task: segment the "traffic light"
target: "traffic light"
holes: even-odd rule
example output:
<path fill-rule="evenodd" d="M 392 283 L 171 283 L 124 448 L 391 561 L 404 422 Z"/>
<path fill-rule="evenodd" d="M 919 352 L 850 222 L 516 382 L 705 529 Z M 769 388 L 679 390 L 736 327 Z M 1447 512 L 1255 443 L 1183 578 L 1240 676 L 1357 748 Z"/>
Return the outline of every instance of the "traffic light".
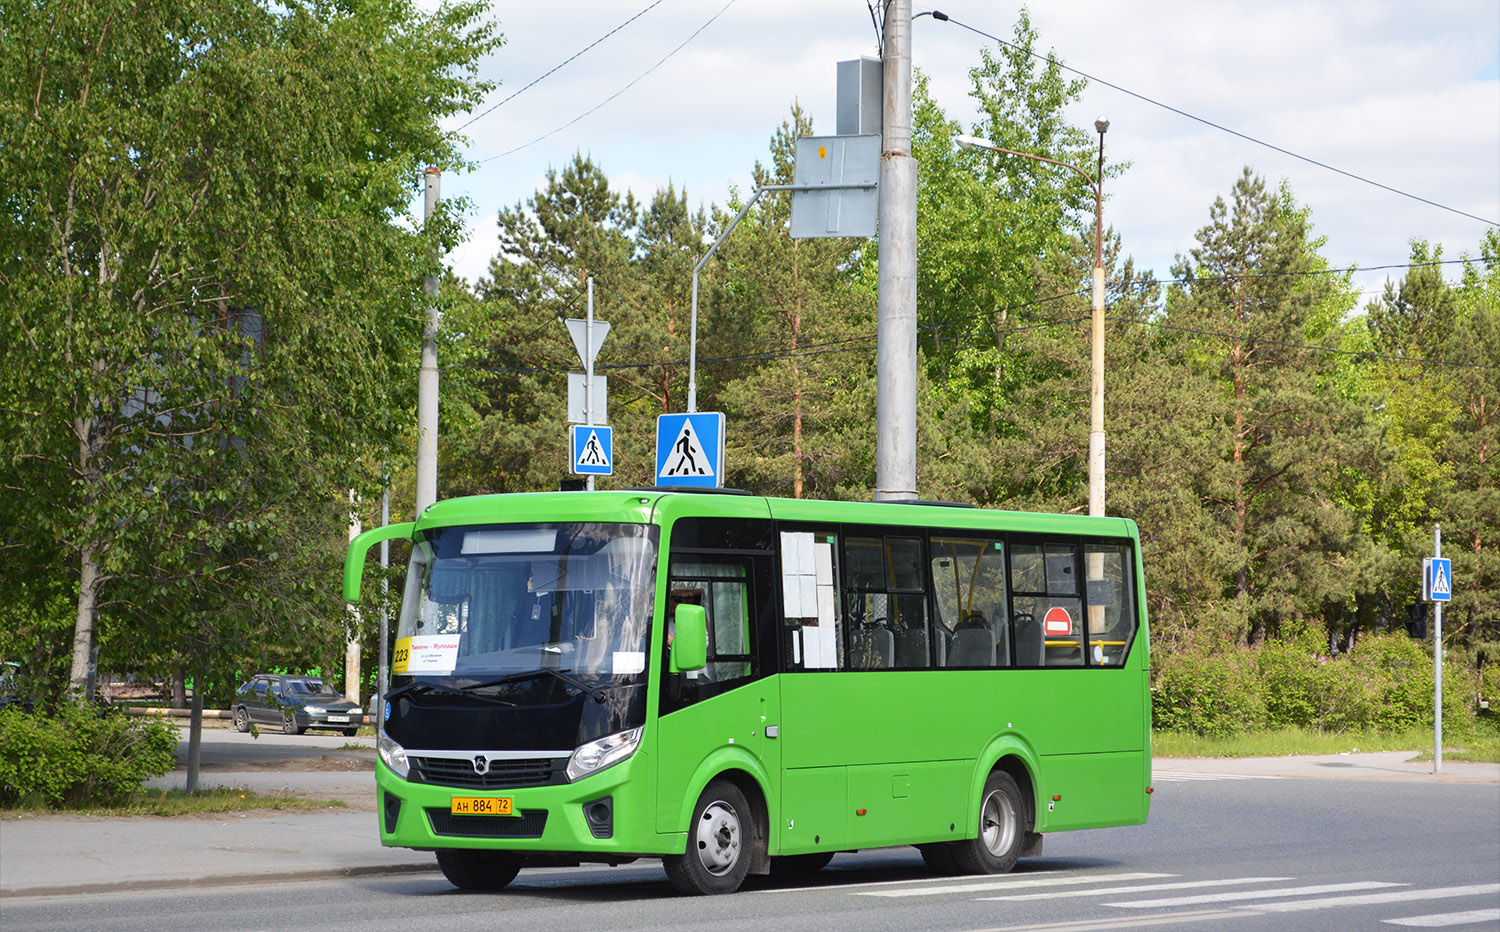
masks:
<path fill-rule="evenodd" d="M 1420 601 L 1407 606 L 1408 619 L 1405 624 L 1407 632 L 1411 637 L 1419 640 L 1425 638 L 1427 633 L 1427 622 L 1429 602 Z"/>

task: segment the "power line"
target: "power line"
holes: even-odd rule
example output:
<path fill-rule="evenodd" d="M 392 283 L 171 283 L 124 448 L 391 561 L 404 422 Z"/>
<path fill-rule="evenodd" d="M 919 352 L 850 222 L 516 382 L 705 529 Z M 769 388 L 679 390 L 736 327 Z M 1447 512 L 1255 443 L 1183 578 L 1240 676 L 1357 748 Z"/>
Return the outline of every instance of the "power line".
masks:
<path fill-rule="evenodd" d="M 1148 103 L 1277 152 L 1401 196 L 1493 226 L 1500 226 L 1500 222 L 1481 217 L 1390 186 L 1330 165 L 1229 128 L 1065 65 L 1052 58 L 1019 47 L 996 36 L 934 10 L 931 15 L 936 20 L 949 22 L 1010 48 L 1023 52 L 1092 81 Z"/>
<path fill-rule="evenodd" d="M 656 0 L 598 39 L 528 84 L 458 127 L 454 132 L 460 132 L 468 126 L 502 106 L 581 56 L 660 4 L 664 0 Z"/>
<path fill-rule="evenodd" d="M 688 44 L 732 6 L 738 0 L 729 0 L 718 11 L 682 42 L 645 71 L 595 106 L 562 125 L 528 142 L 493 156 L 478 161 L 479 165 L 514 153 L 537 143 L 571 126 L 605 106 L 653 72 Z"/>

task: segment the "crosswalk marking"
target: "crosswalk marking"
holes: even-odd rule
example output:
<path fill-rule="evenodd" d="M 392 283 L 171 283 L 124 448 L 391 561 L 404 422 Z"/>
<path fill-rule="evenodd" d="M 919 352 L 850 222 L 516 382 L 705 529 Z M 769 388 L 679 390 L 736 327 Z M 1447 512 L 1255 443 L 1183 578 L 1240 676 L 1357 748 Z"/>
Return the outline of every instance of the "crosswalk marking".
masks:
<path fill-rule="evenodd" d="M 1013 875 L 1008 878 L 974 883 L 950 884 L 939 886 L 911 887 L 893 890 L 873 890 L 861 891 L 854 894 L 862 896 L 895 897 L 945 895 L 959 895 L 1007 889 L 1074 885 L 1144 879 L 1155 879 L 1176 876 L 1172 874 L 1135 872 L 1131 873 L 1093 875 L 1071 875 L 1051 877 L 1020 877 Z"/>
<path fill-rule="evenodd" d="M 980 897 L 986 901 L 1025 901 L 1058 898 L 1072 898 L 1152 891 L 1198 888 L 1259 883 L 1284 882 L 1293 879 L 1286 877 L 1248 877 L 1225 879 L 1110 887 L 1000 896 Z"/>
<path fill-rule="evenodd" d="M 1253 914 L 1231 910 L 1191 910 L 1172 913 L 1155 913 L 1087 920 L 1071 920 L 973 930 L 976 932 L 1112 932 L 1119 929 L 1136 928 L 1153 929 L 1172 924 L 1207 923 L 1217 924 L 1227 920 L 1246 917 Z"/>
<path fill-rule="evenodd" d="M 1383 920 L 1387 924 L 1415 927 L 1436 928 L 1454 925 L 1469 924 L 1500 920 L 1500 908 L 1495 908 L 1443 914 L 1438 914 Z"/>
<path fill-rule="evenodd" d="M 957 878 L 950 876 L 934 876 L 926 878 L 907 878 L 899 880 L 857 882 L 844 884 L 829 884 L 821 889 L 852 891 L 873 888 L 908 887 L 914 889 L 923 889 L 930 884 L 951 884 Z M 1010 882 L 1018 882 L 1020 878 L 1033 878 L 1051 875 L 1062 876 L 1065 872 L 1058 870 L 1030 870 L 1022 874 L 1008 875 Z M 754 891 L 757 895 L 804 891 L 803 887 L 785 887 Z M 1154 876 L 1176 876 L 1163 874 Z M 996 882 L 1005 883 L 1005 879 Z"/>
<path fill-rule="evenodd" d="M 1368 881 L 1340 884 L 1332 884 L 1285 888 L 1260 891 L 1247 891 L 1109 903 L 1110 906 L 1134 909 L 1221 903 L 1235 901 L 1312 895 L 1405 886 L 1406 884 Z M 1255 907 L 1263 909 L 1273 908 L 1272 903 Z"/>
<path fill-rule="evenodd" d="M 1218 781 L 1257 780 L 1279 780 L 1284 778 L 1278 776 L 1266 775 L 1206 773 L 1181 771 L 1160 771 L 1152 773 L 1152 782 Z"/>
<path fill-rule="evenodd" d="M 1489 893 L 1500 893 L 1500 884 L 1478 884 L 1445 888 L 1425 889 L 1354 896 L 1331 897 L 1294 902 L 1257 905 L 1254 909 L 1285 912 L 1347 906 L 1366 905 L 1478 895 Z"/>
<path fill-rule="evenodd" d="M 1134 912 L 1130 918 L 1075 920 L 1006 928 L 1005 932 L 1085 932 L 1199 922 L 1204 923 L 1262 914 L 1389 905 L 1500 893 L 1500 882 L 1422 889 L 1403 882 L 1366 881 L 1248 889 L 1244 887 L 1296 881 L 1289 877 L 1245 877 L 1181 880 L 1179 874 L 1147 872 L 1092 874 L 1058 870 L 1042 870 L 990 878 L 935 877 L 828 885 L 825 890 L 840 890 L 850 895 L 889 898 L 939 896 L 968 897 L 977 902 L 1010 902 L 1132 896 L 1147 893 L 1219 889 L 1213 892 L 1142 899 L 1120 899 L 1103 905 Z M 1386 924 L 1432 929 L 1500 920 L 1500 909 L 1486 908 L 1380 920 Z M 806 889 L 797 887 L 762 892 L 792 892 Z M 1164 909 L 1169 912 L 1138 912 Z"/>

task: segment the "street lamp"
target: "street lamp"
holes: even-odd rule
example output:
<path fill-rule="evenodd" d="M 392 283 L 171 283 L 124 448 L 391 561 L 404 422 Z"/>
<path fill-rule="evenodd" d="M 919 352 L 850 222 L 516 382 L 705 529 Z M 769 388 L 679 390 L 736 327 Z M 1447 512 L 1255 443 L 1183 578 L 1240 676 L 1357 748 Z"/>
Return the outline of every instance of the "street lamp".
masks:
<path fill-rule="evenodd" d="M 1102 252 L 1102 196 L 1103 138 L 1110 125 L 1108 119 L 1101 115 L 1094 124 L 1099 136 L 1099 152 L 1097 177 L 1074 165 L 1043 156 L 1004 148 L 974 136 L 960 135 L 954 140 L 962 148 L 976 147 L 1059 166 L 1074 171 L 1086 180 L 1096 199 L 1094 250 L 1095 260 L 1092 277 L 1092 313 L 1091 408 L 1088 461 L 1088 511 L 1091 516 L 1104 516 L 1104 500 L 1105 437 L 1103 420 L 1104 338 L 1104 272 Z"/>

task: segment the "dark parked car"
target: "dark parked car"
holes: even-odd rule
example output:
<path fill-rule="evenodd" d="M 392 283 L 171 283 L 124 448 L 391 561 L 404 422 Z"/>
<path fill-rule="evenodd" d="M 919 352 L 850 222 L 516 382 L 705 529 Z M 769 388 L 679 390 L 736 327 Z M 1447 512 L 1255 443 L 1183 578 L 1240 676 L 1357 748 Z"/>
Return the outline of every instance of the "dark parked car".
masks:
<path fill-rule="evenodd" d="M 285 734 L 303 734 L 309 729 L 338 730 L 349 736 L 355 735 L 364 720 L 364 714 L 357 705 L 316 677 L 263 674 L 254 677 L 238 690 L 232 709 L 235 726 L 241 732 L 248 732 L 252 723 L 280 726 Z"/>
<path fill-rule="evenodd" d="M 19 664 L 12 662 L 2 662 L 0 666 L 0 709 L 12 706 L 20 707 L 29 712 L 33 711 L 33 703 L 31 699 L 22 695 L 19 683 Z"/>

